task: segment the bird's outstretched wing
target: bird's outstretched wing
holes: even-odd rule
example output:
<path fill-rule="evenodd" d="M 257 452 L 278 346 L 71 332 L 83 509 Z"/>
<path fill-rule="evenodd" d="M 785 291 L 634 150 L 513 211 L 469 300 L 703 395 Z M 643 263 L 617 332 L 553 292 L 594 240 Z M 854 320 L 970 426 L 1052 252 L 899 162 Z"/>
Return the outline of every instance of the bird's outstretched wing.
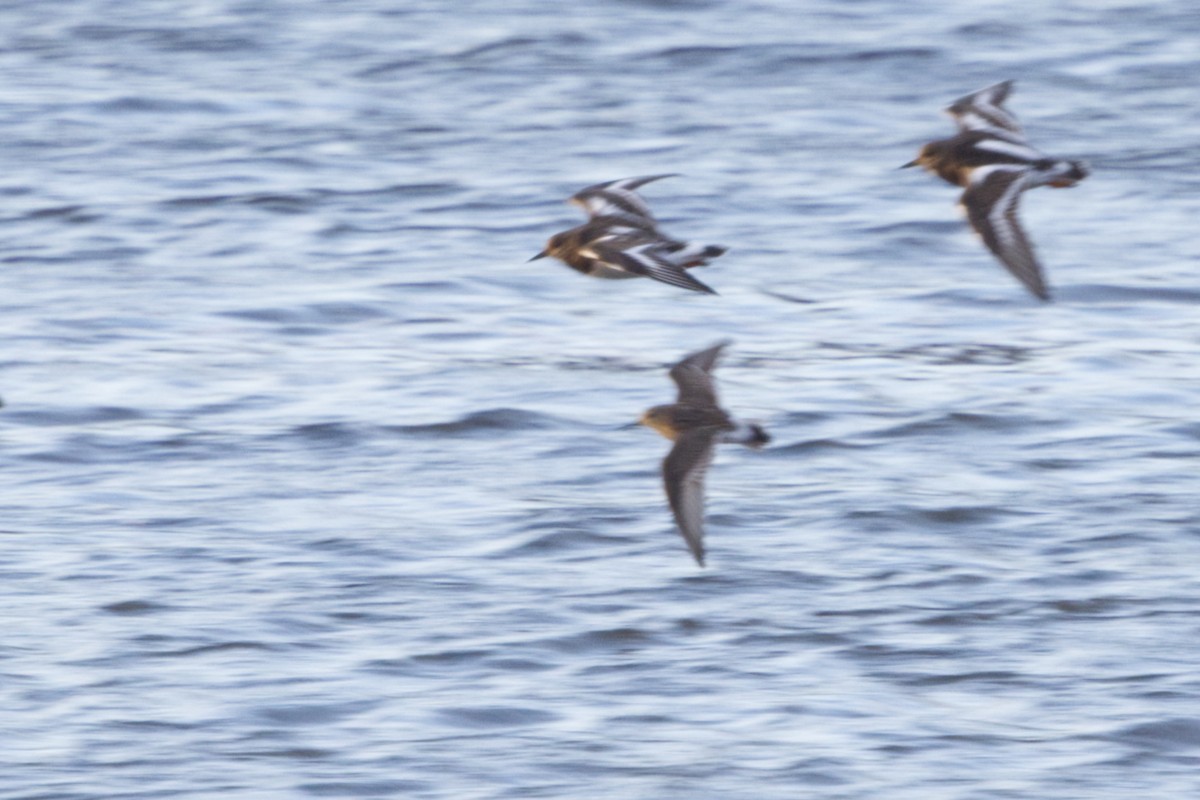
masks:
<path fill-rule="evenodd" d="M 1024 141 L 1024 133 L 1016 117 L 1003 106 L 1013 87 L 1013 80 L 1009 80 L 986 87 L 960 98 L 945 109 L 955 120 L 961 131 L 986 131 L 1011 140 Z"/>
<path fill-rule="evenodd" d="M 1019 201 L 1029 174 L 1029 168 L 1016 165 L 995 165 L 976 169 L 972 174 L 970 183 L 961 198 L 971 225 L 987 246 L 1013 275 L 1033 294 L 1043 300 L 1051 299 L 1041 267 L 1018 218 Z"/>
<path fill-rule="evenodd" d="M 714 380 L 711 373 L 723 349 L 730 343 L 727 339 L 704 350 L 693 353 L 682 359 L 671 368 L 669 374 L 678 387 L 678 403 L 696 406 L 716 406 L 718 403 Z"/>
<path fill-rule="evenodd" d="M 583 251 L 584 256 L 596 258 L 615 268 L 690 290 L 704 293 L 717 294 L 713 289 L 690 275 L 683 267 L 665 260 L 655 253 L 657 240 L 637 241 L 635 237 L 619 236 L 609 239 L 602 239 L 589 243 Z"/>
<path fill-rule="evenodd" d="M 655 223 L 654 218 L 646 202 L 635 190 L 650 182 L 673 176 L 675 174 L 661 174 L 657 175 L 621 179 L 598 184 L 584 188 L 571 197 L 568 202 L 580 206 L 593 219 L 600 217 L 608 217 L 625 220 L 633 224 L 648 223 L 653 227 Z"/>
<path fill-rule="evenodd" d="M 716 430 L 712 428 L 702 428 L 683 432 L 678 438 L 674 446 L 663 462 L 663 475 L 666 494 L 680 532 L 697 563 L 703 567 L 705 563 L 704 531 L 705 479 L 707 470 L 712 461 Z"/>

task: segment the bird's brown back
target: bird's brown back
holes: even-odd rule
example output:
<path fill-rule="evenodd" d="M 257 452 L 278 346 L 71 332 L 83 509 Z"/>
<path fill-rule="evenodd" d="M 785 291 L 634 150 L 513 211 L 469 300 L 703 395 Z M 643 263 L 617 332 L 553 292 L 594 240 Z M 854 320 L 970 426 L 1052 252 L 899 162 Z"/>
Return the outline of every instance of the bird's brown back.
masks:
<path fill-rule="evenodd" d="M 687 430 L 710 427 L 721 429 L 733 429 L 733 424 L 727 413 L 717 406 L 677 403 L 670 407 L 670 414 L 673 427 L 677 430 Z"/>

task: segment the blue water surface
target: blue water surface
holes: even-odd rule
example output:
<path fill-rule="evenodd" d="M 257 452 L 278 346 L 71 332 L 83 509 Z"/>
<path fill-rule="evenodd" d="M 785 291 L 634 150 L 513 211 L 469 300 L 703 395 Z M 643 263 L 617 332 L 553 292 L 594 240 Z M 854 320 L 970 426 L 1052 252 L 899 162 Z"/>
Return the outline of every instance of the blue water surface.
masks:
<path fill-rule="evenodd" d="M 1195 797 L 1200 788 L 1200 313 L 1199 15 L 1191 3 L 607 0 L 592 3 L 261 0 L 80 2 L 0 5 L 0 397 L 0 739 L 0 796 L 7 800 L 377 798 L 1076 800 Z M 964 93 L 1009 77 L 1018 83 L 1009 104 L 1039 148 L 1090 163 L 1094 174 L 1071 191 L 1034 190 L 1021 207 L 1058 299 L 1046 306 L 1029 297 L 966 229 L 953 187 L 901 164 L 953 125 L 939 110 Z M 722 449 L 708 477 L 709 569 L 697 569 L 674 530 L 657 471 L 669 442 L 623 425 L 674 394 L 664 369 L 683 355 L 724 337 L 734 340 L 718 373 L 723 403 L 775 435 L 767 450 Z M 533 254 L 581 215 L 560 201 L 597 180 L 677 171 L 643 192 L 668 233 L 731 248 L 701 274 L 718 298 L 647 281 L 598 282 Z"/>

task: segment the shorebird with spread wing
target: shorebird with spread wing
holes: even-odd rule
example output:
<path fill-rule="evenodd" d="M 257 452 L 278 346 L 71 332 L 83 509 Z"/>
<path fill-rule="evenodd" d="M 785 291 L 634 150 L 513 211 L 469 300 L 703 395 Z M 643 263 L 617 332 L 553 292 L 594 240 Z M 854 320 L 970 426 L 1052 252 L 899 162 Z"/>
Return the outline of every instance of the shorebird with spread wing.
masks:
<path fill-rule="evenodd" d="M 646 184 L 672 175 L 665 174 L 617 180 L 590 186 L 573 195 L 568 202 L 580 206 L 590 217 L 586 223 L 551 237 L 545 249 L 533 257 L 530 261 L 549 256 L 556 257 L 577 271 L 590 276 L 609 279 L 646 277 L 694 291 L 715 294 L 714 290 L 692 276 L 687 271 L 723 254 L 727 248 L 715 245 L 695 245 L 671 238 L 662 232 L 644 200 L 634 191 Z"/>
<path fill-rule="evenodd" d="M 771 439 L 760 425 L 735 421 L 719 405 L 711 371 L 727 342 L 723 342 L 687 356 L 672 367 L 669 374 L 678 387 L 677 403 L 652 407 L 643 414 L 639 422 L 654 429 L 676 443 L 661 465 L 667 498 L 682 536 L 698 564 L 705 565 L 704 528 L 705 477 L 717 443 L 736 443 L 759 449 Z"/>
<path fill-rule="evenodd" d="M 1013 81 L 1009 80 L 980 90 L 956 100 L 946 110 L 955 120 L 959 130 L 955 136 L 926 144 L 915 159 L 903 167 L 921 166 L 964 190 L 960 202 L 966 212 L 971 226 L 1003 264 L 1031 293 L 1043 300 L 1051 299 L 1042 268 L 1018 218 L 1020 197 L 1025 190 L 1044 185 L 1059 188 L 1073 186 L 1090 173 L 1083 162 L 1049 157 L 1030 145 L 1016 119 L 1003 105 L 1012 89 Z"/>

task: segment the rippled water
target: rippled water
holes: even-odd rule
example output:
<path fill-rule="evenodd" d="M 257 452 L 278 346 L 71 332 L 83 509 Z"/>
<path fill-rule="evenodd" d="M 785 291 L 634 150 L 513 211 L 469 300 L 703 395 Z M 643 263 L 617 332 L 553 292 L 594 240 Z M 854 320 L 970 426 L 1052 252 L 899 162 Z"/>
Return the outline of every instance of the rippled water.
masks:
<path fill-rule="evenodd" d="M 954 798 L 1181 798 L 1200 790 L 1200 489 L 1199 128 L 1200 16 L 1190 3 L 617 2 L 578 5 L 530 3 L 90 2 L 0 6 L 4 174 L 0 178 L 1 415 L 0 696 L 0 796 L 7 798 Z M 965 230 L 952 188 L 925 174 L 893 169 L 952 126 L 938 109 L 962 93 L 1008 77 L 1019 81 L 1010 105 L 1045 151 L 1091 162 L 1093 175 L 1072 192 L 1033 191 L 1022 209 L 1060 301 L 1033 302 Z M 766 451 L 723 450 L 709 476 L 710 568 L 697 570 L 673 529 L 658 479 L 664 439 L 621 426 L 674 392 L 663 369 L 686 352 L 727 336 L 735 340 L 718 375 L 727 406 L 775 434 Z M 648 281 L 599 282 L 530 255 L 579 216 L 560 199 L 595 180 L 681 171 L 644 192 L 670 232 L 732 248 L 701 275 L 721 297 L 695 295 Z"/>

